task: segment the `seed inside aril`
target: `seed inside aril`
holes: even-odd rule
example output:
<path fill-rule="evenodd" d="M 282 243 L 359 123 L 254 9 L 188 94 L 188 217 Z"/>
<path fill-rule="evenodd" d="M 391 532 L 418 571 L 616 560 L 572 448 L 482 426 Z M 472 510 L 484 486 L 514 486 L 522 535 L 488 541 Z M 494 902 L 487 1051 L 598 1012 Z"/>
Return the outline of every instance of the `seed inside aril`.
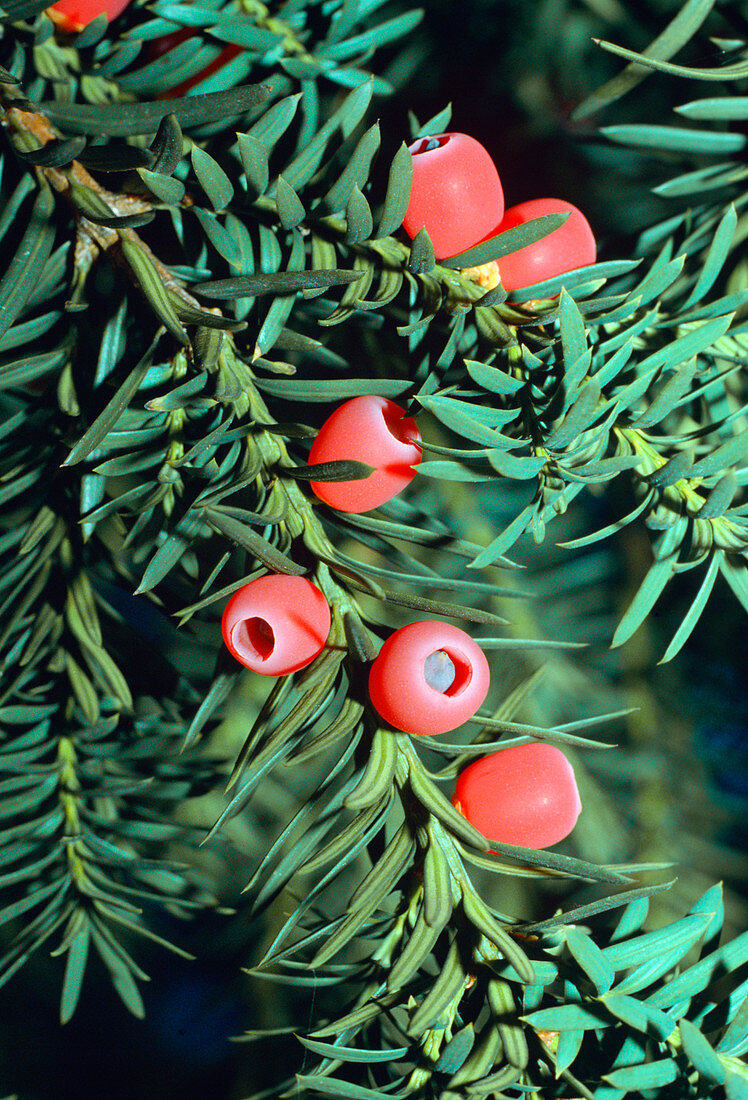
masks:
<path fill-rule="evenodd" d="M 447 692 L 454 682 L 456 673 L 455 666 L 447 652 L 443 650 L 437 650 L 429 655 L 424 662 L 424 674 L 427 684 L 434 689 L 443 693 Z"/>
<path fill-rule="evenodd" d="M 248 649 L 255 652 L 262 660 L 267 659 L 273 651 L 275 644 L 275 636 L 271 625 L 264 619 L 260 617 L 254 617 L 245 620 L 238 625 L 235 634 L 235 644 L 238 649 Z"/>
<path fill-rule="evenodd" d="M 392 437 L 399 443 L 408 444 L 415 443 L 420 445 L 420 435 L 416 425 L 412 418 L 405 416 L 403 410 L 397 407 L 387 407 L 382 409 L 382 415 L 386 428 Z"/>

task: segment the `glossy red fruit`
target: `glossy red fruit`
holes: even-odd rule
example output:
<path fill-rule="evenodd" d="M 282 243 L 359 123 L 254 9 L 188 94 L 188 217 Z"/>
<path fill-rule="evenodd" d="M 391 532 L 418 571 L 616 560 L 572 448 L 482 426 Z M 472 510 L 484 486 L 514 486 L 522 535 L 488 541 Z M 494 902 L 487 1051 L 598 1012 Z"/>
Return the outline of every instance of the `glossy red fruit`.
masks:
<path fill-rule="evenodd" d="M 340 511 L 359 513 L 372 509 L 394 497 L 411 481 L 415 472 L 413 467 L 421 461 L 420 434 L 414 419 L 405 415 L 405 410 L 390 400 L 378 396 L 366 395 L 349 400 L 337 408 L 323 424 L 310 450 L 309 463 L 316 464 L 349 459 L 360 461 L 375 468 L 374 473 L 363 479 L 341 482 L 310 482 L 311 488 L 320 499 Z"/>
<path fill-rule="evenodd" d="M 412 239 L 425 226 L 433 245 L 436 258 L 443 259 L 469 249 L 482 240 L 501 221 L 504 211 L 504 195 L 498 172 L 490 155 L 480 143 L 468 135 L 459 133 L 448 133 L 419 139 L 409 146 L 413 164 L 413 175 L 410 199 L 403 223 L 406 232 Z"/>
<path fill-rule="evenodd" d="M 437 620 L 429 620 L 414 623 L 401 628 L 387 638 L 372 665 L 369 678 L 369 694 L 373 706 L 384 720 L 399 730 L 420 735 L 436 735 L 455 729 L 474 715 L 484 700 L 490 683 L 490 671 L 485 655 L 476 642 L 458 627 Z"/>
<path fill-rule="evenodd" d="M 563 752 L 554 746 L 543 743 L 529 743 L 504 749 L 477 760 L 464 769 L 458 777 L 452 802 L 468 821 L 489 840 L 535 849 L 541 849 L 558 843 L 572 831 L 582 808 L 573 769 Z"/>
<path fill-rule="evenodd" d="M 509 292 L 523 288 L 578 268 L 594 263 L 596 258 L 596 242 L 589 224 L 580 210 L 572 204 L 559 199 L 548 198 L 529 200 L 507 209 L 502 220 L 487 236 L 488 237 L 523 224 L 544 215 L 569 212 L 569 216 L 564 224 L 549 235 L 519 250 L 497 260 L 502 286 Z"/>
<path fill-rule="evenodd" d="M 269 574 L 247 583 L 230 598 L 223 615 L 222 626 L 224 642 L 231 653 L 241 664 L 264 675 L 281 675 L 293 672 L 308 664 L 322 651 L 330 631 L 331 615 L 328 604 L 320 590 L 305 577 L 280 574 Z"/>
<path fill-rule="evenodd" d="M 60 29 L 68 33 L 78 33 L 101 14 L 105 14 L 109 22 L 118 17 L 129 4 L 131 0 L 59 0 L 59 2 L 46 9 L 46 13 Z"/>

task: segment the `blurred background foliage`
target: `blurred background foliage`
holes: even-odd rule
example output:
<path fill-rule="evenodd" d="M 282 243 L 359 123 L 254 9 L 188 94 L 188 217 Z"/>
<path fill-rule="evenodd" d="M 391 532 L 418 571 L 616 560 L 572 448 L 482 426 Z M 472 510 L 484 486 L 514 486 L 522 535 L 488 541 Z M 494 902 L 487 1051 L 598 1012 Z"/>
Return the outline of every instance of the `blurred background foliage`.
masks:
<path fill-rule="evenodd" d="M 699 585 L 691 573 L 680 579 L 626 647 L 611 651 L 607 646 L 618 620 L 649 564 L 649 540 L 636 526 L 586 552 L 571 554 L 553 546 L 626 515 L 634 501 L 619 478 L 601 494 L 576 498 L 576 509 L 540 548 L 526 537 L 511 553 L 532 572 L 518 582 L 534 599 L 503 610 L 523 635 L 592 642 L 592 647 L 571 658 L 542 655 L 546 673 L 541 687 L 528 698 L 533 720 L 551 724 L 577 712 L 581 690 L 591 713 L 613 710 L 613 703 L 640 707 L 613 739 L 626 745 L 612 785 L 610 760 L 593 755 L 590 764 L 601 763 L 606 797 L 595 804 L 610 828 L 585 830 L 581 819 L 574 838 L 589 859 L 668 859 L 678 852 L 678 888 L 656 898 L 652 906 L 678 909 L 716 877 L 732 887 L 732 931 L 746 927 L 745 813 L 748 796 L 748 710 L 744 611 L 725 586 L 718 586 L 697 628 L 674 665 L 656 664 Z M 596 46 L 593 39 L 604 39 L 641 52 L 682 8 L 681 0 L 542 0 L 537 2 L 477 0 L 466 6 L 456 34 L 453 4 L 433 2 L 411 48 L 407 105 L 422 119 L 447 100 L 453 103 L 452 125 L 479 138 L 498 165 L 508 204 L 551 194 L 576 203 L 587 213 L 601 243 L 599 259 L 626 257 L 642 229 L 686 208 L 694 197 L 662 198 L 652 190 L 678 172 L 681 156 L 648 155 L 601 139 L 597 127 L 645 121 L 678 125 L 673 107 L 709 94 L 709 84 L 654 72 L 626 96 L 600 112 L 577 120 L 571 112 L 622 68 L 619 58 Z M 717 4 L 704 33 L 676 54 L 679 65 L 713 67 L 724 62 L 728 41 L 746 35 L 748 16 L 737 4 Z M 492 487 L 471 486 L 468 500 L 454 487 L 445 495 L 437 483 L 438 507 L 451 506 L 452 520 L 474 539 L 485 516 L 488 530 L 499 530 L 517 510 Z M 402 97 L 396 97 L 385 110 L 401 111 Z"/>
<path fill-rule="evenodd" d="M 697 588 L 691 572 L 680 578 L 631 642 L 616 651 L 607 648 L 613 630 L 649 564 L 649 539 L 634 526 L 599 546 L 569 555 L 553 545 L 610 522 L 633 507 L 619 478 L 600 496 L 585 495 L 539 548 L 526 537 L 512 553 L 527 568 L 512 581 L 533 597 L 501 606 L 519 637 L 544 637 L 591 643 L 590 648 L 561 655 L 510 655 L 496 666 L 494 689 L 499 698 L 544 665 L 521 713 L 527 721 L 548 725 L 634 706 L 636 711 L 610 728 L 621 752 L 575 760 L 586 810 L 573 837 L 574 853 L 593 862 L 674 862 L 677 885 L 652 902 L 655 925 L 677 916 L 718 878 L 727 883 L 725 927 L 729 935 L 745 929 L 747 912 L 748 710 L 745 694 L 745 623 L 742 610 L 725 586 L 718 586 L 697 628 L 673 664 L 656 665 Z M 406 43 L 380 52 L 378 71 L 397 91 L 379 105 L 383 133 L 391 149 L 408 133 L 407 112 L 429 119 L 448 102 L 453 104 L 452 128 L 472 134 L 486 146 L 499 167 L 508 204 L 553 193 L 585 209 L 601 243 L 601 259 L 629 256 L 639 230 L 682 208 L 686 201 L 658 196 L 652 189 L 677 172 L 679 157 L 659 158 L 601 141 L 595 127 L 645 119 L 671 123 L 673 106 L 705 94 L 703 87 L 655 73 L 626 97 L 598 115 L 574 121 L 573 108 L 621 69 L 622 61 L 593 44 L 600 37 L 637 51 L 645 47 L 680 7 L 680 0 L 469 0 L 463 5 L 433 0 Z M 108 977 L 94 968 L 74 1019 L 61 1031 L 57 1022 L 62 961 L 40 951 L 4 990 L 0 1021 L 0 1087 L 24 1100 L 155 1097 L 161 1100 L 234 1100 L 272 1084 L 278 1062 L 299 1060 L 298 1045 L 283 1038 L 268 1045 L 228 1041 L 247 1028 L 282 1027 L 320 1009 L 325 990 L 290 990 L 240 973 L 272 932 L 243 916 L 240 891 L 252 866 L 315 780 L 282 773 L 262 784 L 247 814 L 227 825 L 220 855 L 209 845 L 200 850 L 208 880 L 222 879 L 222 902 L 237 912 L 195 916 L 177 940 L 200 958 L 193 963 L 150 948 L 138 958 L 153 980 L 144 987 L 145 1020 L 130 1017 L 110 992 Z M 483 543 L 517 512 L 511 489 L 505 494 L 426 481 L 419 501 L 425 511 L 443 516 L 466 537 Z M 710 31 L 722 44 L 701 37 L 677 56 L 685 64 L 716 64 L 730 39 L 746 35 L 748 20 L 737 3 L 721 3 L 714 12 Z M 210 747 L 210 756 L 230 761 L 268 690 L 250 677 Z M 560 888 L 542 893 L 532 881 L 508 879 L 500 908 L 541 916 L 560 903 Z M 209 828 L 224 803 L 213 791 L 187 803 L 187 824 Z M 154 646 L 174 644 L 165 622 L 153 622 Z M 164 914 L 155 923 L 165 938 L 178 937 Z M 584 903 L 585 889 L 575 888 L 574 903 Z"/>

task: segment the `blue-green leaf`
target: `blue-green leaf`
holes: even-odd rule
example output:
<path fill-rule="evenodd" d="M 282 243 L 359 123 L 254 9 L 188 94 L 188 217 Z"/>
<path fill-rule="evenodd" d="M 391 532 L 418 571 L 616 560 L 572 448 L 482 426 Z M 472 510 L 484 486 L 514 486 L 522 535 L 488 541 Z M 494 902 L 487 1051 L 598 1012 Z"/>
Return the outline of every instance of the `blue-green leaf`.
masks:
<path fill-rule="evenodd" d="M 667 26 L 640 55 L 629 51 L 623 51 L 607 42 L 597 43 L 612 51 L 629 57 L 630 61 L 625 69 L 592 93 L 574 110 L 572 118 L 586 118 L 625 95 L 649 75 L 648 62 L 653 68 L 657 62 L 670 58 L 693 37 L 714 6 L 714 0 L 687 0 Z"/>
<path fill-rule="evenodd" d="M 748 1100 L 748 1080 L 744 1077 L 732 1072 L 727 1074 L 725 1081 L 725 1090 L 726 1100 Z M 743 1071 L 741 1066 L 741 1073 Z"/>
<path fill-rule="evenodd" d="M 120 232 L 120 247 L 125 258 L 151 307 L 171 334 L 185 347 L 189 345 L 189 338 L 180 321 L 163 280 L 148 252 L 131 238 L 123 236 Z"/>
<path fill-rule="evenodd" d="M 488 450 L 485 455 L 493 468 L 502 476 L 514 480 L 526 480 L 536 477 L 547 461 L 544 457 L 524 456 L 518 456 L 503 450 Z"/>
<path fill-rule="evenodd" d="M 467 1026 L 458 1030 L 444 1047 L 434 1067 L 435 1071 L 450 1074 L 454 1074 L 465 1062 L 473 1047 L 475 1040 L 473 1025 L 469 1023 Z"/>
<path fill-rule="evenodd" d="M 692 914 L 662 928 L 625 941 L 612 944 L 603 949 L 603 953 L 617 971 L 659 958 L 662 954 L 677 949 L 684 955 L 702 935 L 708 923 L 710 914 Z"/>
<path fill-rule="evenodd" d="M 701 585 L 659 663 L 666 663 L 678 654 L 692 633 L 709 599 L 719 572 L 722 556 L 721 552 L 716 552 L 712 555 L 710 563 Z"/>
<path fill-rule="evenodd" d="M 672 1059 L 663 1059 L 651 1062 L 619 1069 L 605 1075 L 603 1079 L 616 1087 L 621 1088 L 629 1092 L 642 1092 L 643 1090 L 659 1088 L 676 1081 L 680 1075 L 677 1063 Z"/>
<path fill-rule="evenodd" d="M 581 1004 L 571 1003 L 565 1003 L 552 1008 L 543 1009 L 521 1017 L 536 1030 L 558 1031 L 575 1030 L 587 1030 L 610 1026 L 610 1022 L 601 1007 L 594 1011 L 591 1006 L 587 1008 Z"/>
<path fill-rule="evenodd" d="M 276 200 L 280 222 L 283 228 L 287 230 L 294 228 L 302 221 L 305 215 L 305 209 L 295 189 L 289 185 L 283 176 L 279 176 L 276 183 Z"/>
<path fill-rule="evenodd" d="M 240 157 L 247 181 L 254 196 L 260 196 L 265 192 L 269 181 L 269 165 L 266 147 L 260 140 L 251 133 L 237 135 Z"/>
<path fill-rule="evenodd" d="M 704 155 L 708 154 L 717 155 L 738 152 L 745 148 L 748 138 L 743 134 L 702 129 L 701 130 L 663 125 L 620 124 L 600 128 L 600 134 L 617 143 L 648 150 Z"/>
<path fill-rule="evenodd" d="M 264 146 L 267 154 L 271 153 L 276 143 L 285 132 L 293 120 L 301 99 L 301 94 L 297 93 L 283 98 L 266 110 L 260 118 L 250 129 L 246 134 L 253 140 L 259 142 Z"/>
<path fill-rule="evenodd" d="M 712 978 L 735 971 L 748 960 L 748 933 L 747 931 L 703 958 L 654 992 L 647 998 L 648 1003 L 660 1008 L 666 1008 L 692 997 L 708 988 Z M 687 920 L 695 919 L 690 916 Z"/>
<path fill-rule="evenodd" d="M 272 349 L 294 308 L 295 295 L 279 296 L 272 302 L 263 320 L 255 343 L 254 358 L 263 355 Z M 287 271 L 292 272 L 303 271 L 305 263 L 305 253 L 304 242 L 298 230 L 294 230 L 292 234 L 292 247 L 287 263 Z"/>
<path fill-rule="evenodd" d="M 676 280 L 684 267 L 686 256 L 682 253 L 662 266 L 654 266 L 631 293 L 632 298 L 636 299 L 639 307 L 645 306 L 652 301 L 659 300 L 664 293 Z M 653 309 L 652 314 L 647 316 L 646 326 L 643 325 L 644 318 L 639 324 L 643 327 L 648 327 L 653 317 L 657 315 L 659 309 Z M 620 337 L 625 338 L 622 332 Z M 644 244 L 640 242 L 640 248 Z"/>
<path fill-rule="evenodd" d="M 365 1063 L 389 1063 L 408 1056 L 410 1048 L 404 1047 L 385 1050 L 379 1049 L 369 1049 L 350 1047 L 313 1040 L 297 1034 L 297 1039 L 307 1048 L 315 1053 L 327 1058 L 333 1058 L 348 1062 Z"/>
<path fill-rule="evenodd" d="M 669 1037 L 675 1029 L 677 1023 L 671 1017 L 634 997 L 616 993 L 611 993 L 604 997 L 602 1002 L 614 1016 L 636 1030 L 645 1033 L 654 1032 L 661 1041 Z"/>
<path fill-rule="evenodd" d="M 436 135 L 444 133 L 449 125 L 452 113 L 452 104 L 448 103 L 446 107 L 419 126 L 416 119 L 411 114 L 411 132 L 414 140 L 420 137 L 427 136 Z"/>
<path fill-rule="evenodd" d="M 738 1057 L 744 1054 L 748 1048 L 748 995 L 745 995 L 743 1001 L 717 1045 L 717 1050 L 722 1054 L 734 1057 Z"/>
<path fill-rule="evenodd" d="M 536 512 L 536 506 L 534 502 L 524 508 L 489 545 L 484 548 L 469 565 L 470 568 L 483 568 L 491 564 L 504 555 L 525 531 L 533 516 Z"/>
<path fill-rule="evenodd" d="M 544 215 L 511 229 L 503 231 L 495 236 L 451 257 L 440 261 L 443 267 L 460 268 L 480 265 L 519 250 L 549 235 L 564 224 L 569 216 L 568 212 Z"/>
<path fill-rule="evenodd" d="M 350 136 L 356 128 L 367 110 L 373 91 L 371 81 L 367 81 L 351 92 L 340 107 L 332 114 L 302 150 L 286 167 L 283 174 L 287 183 L 298 191 L 307 183 L 319 166 L 328 143 L 337 130 L 341 132 L 344 139 Z"/>
<path fill-rule="evenodd" d="M 618 625 L 611 643 L 611 648 L 615 648 L 625 643 L 640 627 L 654 606 L 673 575 L 673 562 L 667 557 L 654 562 Z"/>
<path fill-rule="evenodd" d="M 413 171 L 411 154 L 403 142 L 394 156 L 390 169 L 384 203 L 377 228 L 377 237 L 388 236 L 395 232 L 402 224 L 409 203 Z"/>
<path fill-rule="evenodd" d="M 689 308 L 700 301 L 713 285 L 720 273 L 730 250 L 737 225 L 737 215 L 734 204 L 730 204 L 720 221 L 708 250 L 703 266 L 693 290 L 681 308 L 685 310 Z"/>
<path fill-rule="evenodd" d="M 589 935 L 583 932 L 578 928 L 572 927 L 565 931 L 565 938 L 568 949 L 579 965 L 592 982 L 600 994 L 606 993 L 613 983 L 615 976 L 615 971 L 610 961 Z"/>
<path fill-rule="evenodd" d="M 626 995 L 636 993 L 652 985 L 675 968 L 685 954 L 680 945 L 670 950 L 660 953 L 636 966 L 615 988 L 615 992 Z"/>
<path fill-rule="evenodd" d="M 380 145 L 380 135 L 379 124 L 375 123 L 361 137 L 344 170 L 328 191 L 324 200 L 327 206 L 333 213 L 344 210 L 354 186 L 362 189 L 368 180 L 371 163 Z"/>
<path fill-rule="evenodd" d="M 717 1084 L 723 1084 L 726 1076 L 726 1071 L 723 1063 L 699 1029 L 687 1019 L 683 1019 L 678 1023 L 684 1051 L 701 1077 Z"/>
<path fill-rule="evenodd" d="M 317 56 L 338 62 L 346 61 L 371 49 L 377 49 L 390 42 L 409 34 L 423 18 L 423 9 L 415 9 L 396 16 L 349 38 L 331 45 L 323 44 L 317 51 Z"/>
<path fill-rule="evenodd" d="M 725 96 L 700 99 L 684 104 L 675 108 L 676 112 L 688 118 L 704 121 L 736 121 L 748 119 L 748 96 Z"/>
<path fill-rule="evenodd" d="M 219 254 L 231 264 L 237 263 L 240 259 L 234 239 L 226 230 L 214 213 L 207 209 L 195 205 L 192 209 L 208 239 Z M 180 306 L 175 299 L 175 307 L 179 314 Z"/>
<path fill-rule="evenodd" d="M 224 210 L 230 203 L 234 194 L 234 189 L 227 175 L 217 162 L 203 149 L 194 144 L 191 150 L 192 165 L 199 183 L 215 210 Z"/>
<path fill-rule="evenodd" d="M 437 461 L 423 462 L 415 468 L 417 476 L 430 477 L 449 481 L 475 483 L 495 480 L 494 475 L 483 473 L 469 466 L 453 461 Z"/>
<path fill-rule="evenodd" d="M 514 378 L 494 366 L 490 366 L 478 361 L 470 360 L 465 360 L 465 365 L 469 375 L 478 385 L 490 392 L 503 395 L 512 394 L 523 388 L 525 382 L 521 379 Z"/>
<path fill-rule="evenodd" d="M 556 1051 L 555 1067 L 557 1075 L 572 1065 L 578 1054 L 585 1034 L 583 1030 L 564 1030 L 559 1033 Z"/>
<path fill-rule="evenodd" d="M 440 396 L 420 397 L 420 403 L 450 429 L 464 438 L 488 447 L 503 449 L 516 446 L 517 441 L 496 432 L 494 426 L 513 421 L 518 414 L 518 410 L 507 411 Z"/>
<path fill-rule="evenodd" d="M 296 1080 L 299 1087 L 320 1093 L 326 1096 L 339 1097 L 343 1100 L 393 1100 L 390 1093 L 371 1089 L 338 1079 L 319 1075 L 297 1075 Z"/>
<path fill-rule="evenodd" d="M 719 474 L 742 461 L 748 450 L 748 432 L 741 431 L 694 464 L 691 470 L 691 476 L 698 477 L 707 477 Z"/>
<path fill-rule="evenodd" d="M 646 357 L 637 365 L 640 372 L 662 367 L 673 369 L 709 348 L 727 332 L 733 319 L 733 313 L 701 324 L 657 351 Z"/>
<path fill-rule="evenodd" d="M 631 426 L 638 429 L 649 429 L 658 423 L 671 413 L 678 403 L 690 390 L 697 368 L 697 360 L 693 359 L 682 364 L 680 368 L 672 375 L 642 414 L 631 422 Z"/>
<path fill-rule="evenodd" d="M 107 405 L 72 449 L 62 465 L 68 466 L 78 463 L 87 457 L 98 447 L 115 425 L 126 409 L 139 387 L 149 367 L 155 341 L 140 361 L 133 369 L 111 399 Z"/>
<path fill-rule="evenodd" d="M 591 280 L 600 280 L 627 273 L 636 268 L 642 261 L 636 260 L 620 260 L 608 261 L 571 270 L 543 281 L 512 292 L 512 302 L 522 303 L 530 300 L 552 298 L 564 288 L 568 291 L 586 284 Z M 536 223 L 525 223 L 528 225 Z"/>
<path fill-rule="evenodd" d="M 709 68 L 690 67 L 652 59 L 644 59 L 643 56 L 609 42 L 601 41 L 599 45 L 610 52 L 655 70 L 673 75 L 693 79 L 711 81 L 723 83 L 733 79 L 744 79 L 748 74 L 748 62 L 742 61 L 731 64 Z M 714 0 L 706 0 L 711 7 Z"/>
<path fill-rule="evenodd" d="M 50 188 L 46 185 L 40 188 L 28 217 L 27 226 L 17 250 L 12 258 L 8 257 L 3 262 L 4 271 L 0 283 L 0 338 L 4 335 L 16 319 L 38 284 L 39 276 L 50 254 L 54 241 L 55 232 L 53 219 L 54 199 Z"/>
<path fill-rule="evenodd" d="M 183 129 L 204 124 L 218 118 L 224 119 L 239 115 L 261 104 L 268 96 L 270 89 L 269 85 L 257 84 L 233 88 L 229 90 L 175 99 L 122 103 L 71 103 L 60 100 L 45 101 L 39 105 L 45 115 L 65 131 L 71 133 L 107 134 L 112 137 L 119 137 L 155 133 L 163 117 L 173 113 Z"/>
<path fill-rule="evenodd" d="M 559 301 L 558 320 L 564 359 L 567 368 L 578 361 L 587 350 L 588 346 L 585 323 L 576 303 L 566 290 L 562 290 Z"/>
<path fill-rule="evenodd" d="M 79 998 L 85 973 L 90 939 L 89 926 L 87 920 L 71 943 L 67 953 L 65 972 L 62 987 L 60 1007 L 60 1022 L 63 1024 L 69 1021 L 74 1014 Z"/>

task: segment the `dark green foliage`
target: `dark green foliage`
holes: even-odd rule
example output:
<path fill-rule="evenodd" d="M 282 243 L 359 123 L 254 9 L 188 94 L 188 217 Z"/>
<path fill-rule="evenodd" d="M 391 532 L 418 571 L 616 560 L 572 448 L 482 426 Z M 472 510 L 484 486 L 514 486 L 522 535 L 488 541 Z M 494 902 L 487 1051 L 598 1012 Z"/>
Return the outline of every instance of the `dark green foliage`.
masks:
<path fill-rule="evenodd" d="M 97 20 L 70 44 L 57 39 L 40 5 L 6 4 L 0 55 L 4 125 L 0 167 L 0 635 L 3 675 L 0 703 L 0 984 L 41 949 L 64 956 L 60 1018 L 74 1015 L 93 948 L 130 1011 L 143 1014 L 132 934 L 185 953 L 160 935 L 157 913 L 195 915 L 219 904 L 226 833 L 235 839 L 253 920 L 275 919 L 253 978 L 333 994 L 298 1025 L 308 1055 L 301 1073 L 278 1083 L 274 1095 L 470 1097 L 742 1097 L 746 1088 L 748 935 L 721 941 L 723 893 L 713 886 L 684 914 L 647 928 L 648 905 L 674 886 L 662 867 L 513 847 L 483 838 L 450 802 L 447 785 L 476 754 L 537 739 L 601 757 L 617 752 L 599 729 L 630 714 L 626 704 L 550 724 L 527 710 L 540 678 L 530 673 L 450 739 L 423 743 L 379 725 L 366 697 L 366 668 L 386 631 L 416 613 L 472 623 L 486 652 L 573 649 L 567 637 L 522 638 L 507 621 L 526 596 L 511 557 L 528 533 L 540 548 L 549 527 L 569 552 L 584 552 L 628 528 L 652 539 L 649 561 L 606 643 L 625 647 L 681 574 L 698 571 L 697 587 L 659 657 L 668 662 L 685 646 L 721 577 L 747 609 L 745 462 L 746 267 L 743 255 L 746 43 L 734 39 L 731 64 L 707 68 L 670 62 L 713 15 L 713 0 L 689 0 L 642 56 L 602 42 L 631 63 L 577 109 L 579 119 L 615 105 L 652 71 L 720 83 L 677 107 L 679 120 L 605 122 L 599 133 L 623 158 L 633 149 L 663 168 L 655 190 L 674 212 L 643 229 L 634 249 L 512 295 L 492 283 L 491 260 L 551 233 L 561 217 L 542 218 L 438 264 L 425 231 L 408 243 L 400 231 L 411 188 L 410 137 L 450 127 L 449 107 L 423 126 L 411 113 L 411 135 L 385 133 L 371 103 L 393 89 L 380 71 L 380 51 L 400 49 L 423 15 L 370 0 L 231 6 L 158 2 L 127 12 L 118 35 Z M 266 571 L 311 577 L 332 606 L 333 627 L 323 654 L 236 718 L 242 672 L 220 646 L 220 612 L 231 593 Z M 368 392 L 397 399 L 422 418 L 425 452 L 412 491 L 368 515 L 345 515 L 319 504 L 306 482 L 367 476 L 371 468 L 351 458 L 309 467 L 308 442 L 334 403 Z M 277 836 L 247 853 L 234 826 L 260 830 L 254 804 L 277 776 L 300 785 Z M 499 884 L 528 882 L 548 892 L 581 883 L 582 895 L 538 921 L 498 909 Z M 431 507 L 447 485 L 501 501 L 473 541 L 448 510 Z M 625 483 L 621 517 L 582 529 L 567 524 L 584 500 L 610 494 Z M 225 740 L 237 757 L 210 821 L 183 812 L 195 797 L 214 794 L 226 770 Z M 183 98 L 168 92 L 198 76 L 228 42 L 242 51 Z M 184 26 L 196 30 L 167 57 L 148 60 L 147 43 Z M 553 599 L 577 601 L 587 583 L 573 560 Z M 503 584 L 479 569 L 504 568 Z"/>

